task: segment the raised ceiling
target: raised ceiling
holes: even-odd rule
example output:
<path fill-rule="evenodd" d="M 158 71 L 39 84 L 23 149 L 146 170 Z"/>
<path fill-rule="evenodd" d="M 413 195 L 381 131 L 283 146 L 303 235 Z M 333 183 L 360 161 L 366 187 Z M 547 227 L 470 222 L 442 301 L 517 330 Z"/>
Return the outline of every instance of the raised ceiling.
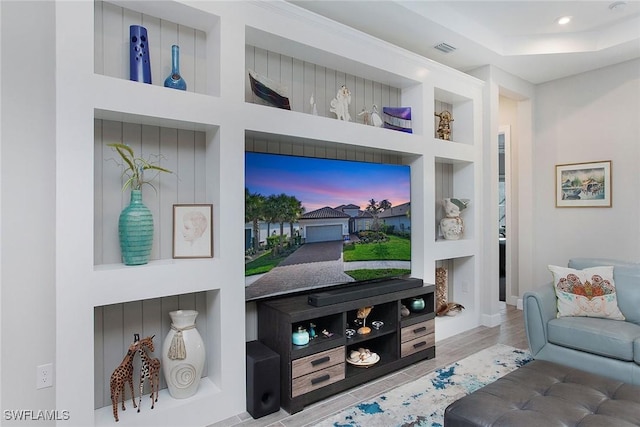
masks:
<path fill-rule="evenodd" d="M 466 72 L 484 65 L 491 64 L 534 84 L 546 82 L 640 57 L 640 1 L 379 1 L 354 0 L 342 1 L 305 1 L 291 0 L 294 4 L 459 70 Z M 433 47 L 443 42 L 455 48 L 453 52 L 445 54 Z M 561 16 L 572 16 L 571 22 L 563 27 L 556 23 Z"/>

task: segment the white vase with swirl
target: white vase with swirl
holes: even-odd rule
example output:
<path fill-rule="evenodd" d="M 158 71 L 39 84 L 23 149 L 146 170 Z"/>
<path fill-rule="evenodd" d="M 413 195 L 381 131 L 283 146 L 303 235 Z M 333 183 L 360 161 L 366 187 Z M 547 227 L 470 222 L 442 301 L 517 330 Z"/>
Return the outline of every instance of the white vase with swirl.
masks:
<path fill-rule="evenodd" d="M 204 343 L 198 331 L 195 327 L 195 322 L 198 312 L 194 310 L 178 310 L 169 313 L 172 321 L 171 328 L 164 341 L 162 351 L 162 363 L 163 371 L 170 395 L 177 399 L 187 398 L 195 394 L 198 388 L 205 361 L 205 348 Z"/>

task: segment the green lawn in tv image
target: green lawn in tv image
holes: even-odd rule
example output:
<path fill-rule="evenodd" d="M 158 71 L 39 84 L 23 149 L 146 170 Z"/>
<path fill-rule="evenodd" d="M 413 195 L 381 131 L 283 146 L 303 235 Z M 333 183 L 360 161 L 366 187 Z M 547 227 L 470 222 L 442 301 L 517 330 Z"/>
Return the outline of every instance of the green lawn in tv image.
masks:
<path fill-rule="evenodd" d="M 352 161 L 246 152 L 245 157 L 245 280 L 246 300 L 252 300 L 292 292 L 372 279 L 410 275 L 411 246 L 410 205 L 410 167 L 405 165 Z"/>

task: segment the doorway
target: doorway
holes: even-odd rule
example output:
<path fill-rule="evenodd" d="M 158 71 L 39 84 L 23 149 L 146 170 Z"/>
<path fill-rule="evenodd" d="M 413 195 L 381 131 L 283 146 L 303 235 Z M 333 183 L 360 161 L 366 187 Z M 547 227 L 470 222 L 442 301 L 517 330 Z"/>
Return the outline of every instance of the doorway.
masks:
<path fill-rule="evenodd" d="M 510 126 L 500 126 L 498 134 L 498 222 L 499 244 L 499 302 L 506 302 L 507 288 L 511 274 L 511 265 L 509 253 L 512 240 L 509 238 L 511 230 L 510 224 L 511 214 L 511 182 L 510 153 Z"/>

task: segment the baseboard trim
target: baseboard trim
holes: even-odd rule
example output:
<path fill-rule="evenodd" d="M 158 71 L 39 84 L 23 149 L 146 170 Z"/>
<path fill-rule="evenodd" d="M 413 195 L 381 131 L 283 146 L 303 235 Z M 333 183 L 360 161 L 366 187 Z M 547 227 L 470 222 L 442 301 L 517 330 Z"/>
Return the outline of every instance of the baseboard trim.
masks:
<path fill-rule="evenodd" d="M 497 326 L 501 324 L 501 317 L 500 313 L 495 313 L 497 314 L 482 314 L 481 317 L 481 325 L 489 327 L 493 327 Z"/>

